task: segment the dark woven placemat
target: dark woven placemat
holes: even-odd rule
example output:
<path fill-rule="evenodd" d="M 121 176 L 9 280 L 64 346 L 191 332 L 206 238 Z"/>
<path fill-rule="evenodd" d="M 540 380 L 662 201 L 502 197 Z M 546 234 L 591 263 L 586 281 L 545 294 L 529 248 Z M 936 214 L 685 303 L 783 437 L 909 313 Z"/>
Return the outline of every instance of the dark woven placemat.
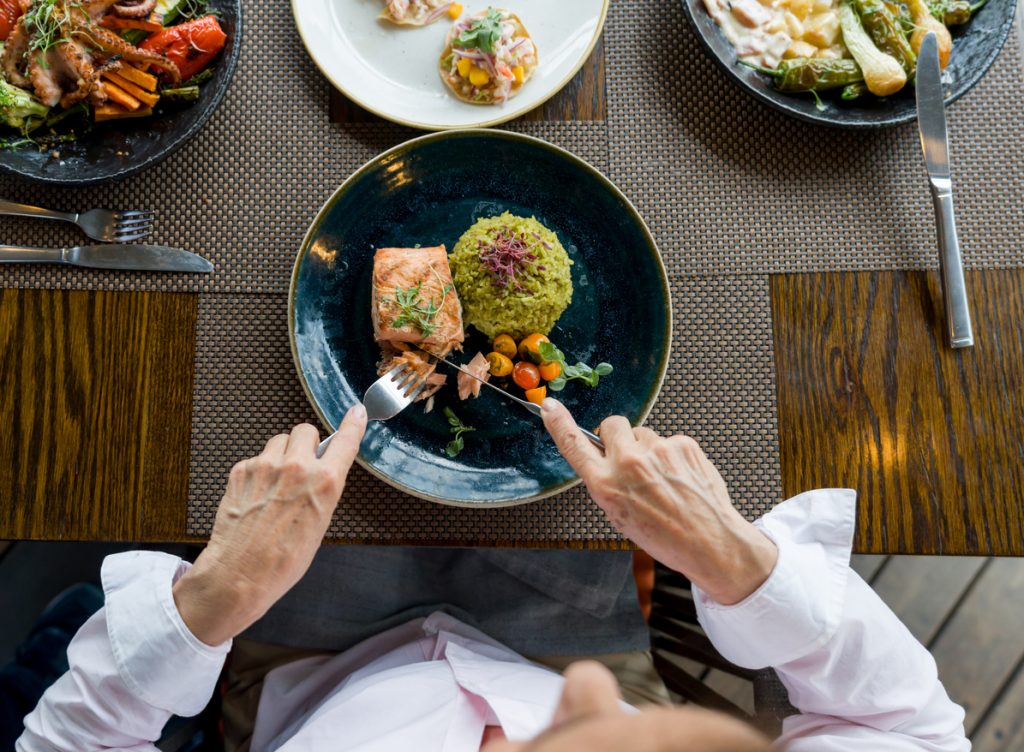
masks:
<path fill-rule="evenodd" d="M 704 52 L 684 16 L 680 0 L 614 3 L 605 34 L 608 60 L 630 62 L 612 67 L 608 79 L 611 176 L 634 201 L 650 224 L 664 255 L 678 257 L 686 274 L 711 274 L 929 268 L 938 266 L 933 215 L 915 123 L 880 131 L 858 132 L 806 125 L 776 112 L 741 91 Z M 1019 242 L 1024 219 L 1024 140 L 1018 136 L 1024 119 L 1023 76 L 1016 32 L 981 83 L 948 110 L 960 234 L 967 267 L 1014 267 L 1024 265 L 1024 246 Z M 651 29 L 657 29 L 657 43 L 651 43 Z"/>
<path fill-rule="evenodd" d="M 674 275 L 676 332 L 669 375 L 648 425 L 664 433 L 685 431 L 698 439 L 724 474 L 738 506 L 750 518 L 758 517 L 780 499 L 771 330 L 766 276 L 683 278 Z M 198 322 L 188 533 L 207 536 L 230 468 L 237 461 L 258 453 L 267 439 L 301 421 L 316 422 L 296 376 L 288 339 L 285 295 L 203 295 Z M 357 466 L 328 534 L 344 540 L 437 543 L 523 542 L 529 544 L 618 540 L 618 536 L 581 487 L 533 505 L 493 510 L 456 510 L 417 499 L 396 491 Z"/>

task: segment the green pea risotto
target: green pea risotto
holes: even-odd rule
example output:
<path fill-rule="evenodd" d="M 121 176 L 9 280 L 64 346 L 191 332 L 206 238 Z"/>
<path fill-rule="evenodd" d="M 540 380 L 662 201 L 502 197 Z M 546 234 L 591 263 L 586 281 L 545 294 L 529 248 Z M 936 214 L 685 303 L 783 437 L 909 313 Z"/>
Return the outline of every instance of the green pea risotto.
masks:
<path fill-rule="evenodd" d="M 534 218 L 519 217 L 507 212 L 499 216 L 479 220 L 460 237 L 449 258 L 455 284 L 463 309 L 464 323 L 470 324 L 491 338 L 504 333 L 519 338 L 533 332 L 548 333 L 571 302 L 573 293 L 571 274 L 572 261 L 554 233 Z"/>

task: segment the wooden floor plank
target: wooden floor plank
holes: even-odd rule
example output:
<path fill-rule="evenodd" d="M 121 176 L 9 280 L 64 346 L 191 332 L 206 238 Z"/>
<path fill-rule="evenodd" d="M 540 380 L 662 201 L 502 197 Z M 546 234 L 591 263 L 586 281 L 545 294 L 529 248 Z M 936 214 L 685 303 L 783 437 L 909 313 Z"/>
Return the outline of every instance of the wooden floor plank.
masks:
<path fill-rule="evenodd" d="M 1017 667 L 1015 675 L 972 736 L 973 752 L 1011 752 L 1024 749 L 1024 662 Z"/>
<path fill-rule="evenodd" d="M 869 584 L 873 583 L 874 579 L 886 564 L 889 557 L 885 555 L 869 554 L 854 554 L 851 558 L 850 567 L 860 575 L 863 580 Z"/>
<path fill-rule="evenodd" d="M 968 271 L 966 279 L 975 319 L 976 347 L 957 350 L 948 348 L 939 275 L 932 272 L 848 272 L 772 275 L 771 292 L 778 401 L 778 428 L 784 496 L 790 496 L 810 488 L 842 486 L 858 490 L 858 523 L 854 549 L 861 553 L 891 553 L 982 555 L 1024 555 L 1024 329 L 1024 269 Z"/>
<path fill-rule="evenodd" d="M 1024 655 L 1024 632 L 1021 628 L 1021 595 L 1024 591 L 1024 559 L 993 559 L 959 605 L 932 645 L 932 652 L 940 669 L 940 675 L 951 698 L 964 706 L 966 713 L 965 727 L 970 735 L 986 710 L 1013 675 L 1014 670 Z"/>
<path fill-rule="evenodd" d="M 944 557 L 892 556 L 873 584 L 875 591 L 901 619 L 915 637 L 926 645 L 931 643 L 946 620 L 953 613 L 965 592 L 988 560 L 981 557 Z"/>

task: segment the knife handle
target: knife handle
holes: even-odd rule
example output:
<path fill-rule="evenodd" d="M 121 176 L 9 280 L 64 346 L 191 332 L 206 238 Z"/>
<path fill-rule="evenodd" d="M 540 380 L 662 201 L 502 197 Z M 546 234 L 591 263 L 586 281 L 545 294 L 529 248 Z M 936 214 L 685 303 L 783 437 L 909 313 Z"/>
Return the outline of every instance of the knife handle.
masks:
<path fill-rule="evenodd" d="M 43 248 L 12 246 L 0 246 L 0 263 L 65 263 L 66 259 L 66 249 Z"/>
<path fill-rule="evenodd" d="M 945 302 L 946 315 L 951 347 L 955 349 L 974 346 L 974 341 L 970 311 L 965 282 L 961 251 L 956 229 L 951 180 L 934 180 L 931 185 L 931 190 L 936 218 L 938 240 L 940 251 L 940 266 Z"/>

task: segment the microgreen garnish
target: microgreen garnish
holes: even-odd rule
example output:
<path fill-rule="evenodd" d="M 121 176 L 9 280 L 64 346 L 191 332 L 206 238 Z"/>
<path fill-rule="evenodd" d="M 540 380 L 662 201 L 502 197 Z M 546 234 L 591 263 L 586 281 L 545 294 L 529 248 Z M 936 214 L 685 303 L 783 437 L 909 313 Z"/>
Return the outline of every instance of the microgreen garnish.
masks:
<path fill-rule="evenodd" d="M 57 0 L 35 0 L 23 16 L 26 30 L 30 37 L 28 48 L 30 52 L 39 52 L 38 62 L 44 69 L 48 67 L 45 54 L 49 50 L 57 45 L 68 42 L 62 32 L 63 19 L 57 9 Z"/>
<path fill-rule="evenodd" d="M 449 424 L 451 433 L 455 435 L 446 447 L 445 452 L 450 458 L 454 458 L 463 450 L 464 446 L 463 433 L 470 432 L 477 430 L 475 428 L 464 424 L 455 414 L 450 407 L 445 407 L 444 412 Z"/>
<path fill-rule="evenodd" d="M 442 299 L 438 305 L 431 298 L 425 305 L 421 300 L 422 282 L 410 288 L 404 289 L 396 287 L 394 301 L 401 311 L 400 315 L 394 319 L 392 327 L 398 329 L 408 325 L 412 325 L 419 329 L 424 338 L 428 337 L 437 329 L 434 320 L 443 308 L 448 295 L 452 289 L 452 285 L 445 285 L 432 266 L 431 270 L 442 284 Z"/>
<path fill-rule="evenodd" d="M 532 296 L 533 292 L 522 284 L 521 277 L 532 268 L 544 272 L 545 267 L 536 263 L 537 257 L 531 250 L 524 233 L 517 233 L 508 227 L 502 227 L 489 242 L 478 241 L 479 257 L 485 268 L 491 273 L 493 286 L 505 289 L 509 289 Z"/>
<path fill-rule="evenodd" d="M 473 21 L 469 28 L 463 31 L 453 43 L 454 46 L 467 49 L 478 49 L 487 54 L 493 54 L 496 46 L 502 35 L 502 25 L 503 21 L 501 12 L 490 6 L 485 16 Z"/>
<path fill-rule="evenodd" d="M 578 380 L 593 388 L 599 384 L 601 378 L 609 375 L 613 372 L 613 368 L 610 364 L 603 362 L 592 368 L 586 364 L 579 362 L 574 366 L 566 363 L 564 354 L 550 342 L 540 342 L 537 350 L 543 362 L 558 362 L 561 366 L 561 375 L 547 384 L 548 388 L 554 391 L 561 391 L 569 381 Z"/>

